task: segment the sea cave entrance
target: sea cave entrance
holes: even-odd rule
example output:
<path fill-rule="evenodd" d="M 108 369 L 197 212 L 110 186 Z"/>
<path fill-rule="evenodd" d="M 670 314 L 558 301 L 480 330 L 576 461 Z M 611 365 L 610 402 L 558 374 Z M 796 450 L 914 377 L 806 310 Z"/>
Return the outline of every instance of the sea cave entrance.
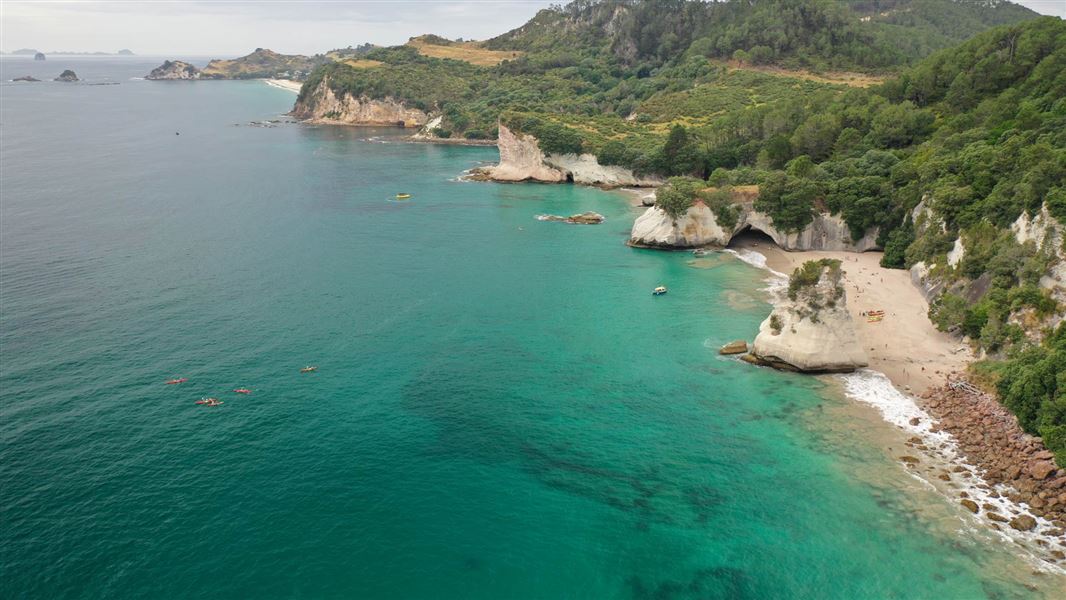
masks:
<path fill-rule="evenodd" d="M 746 248 L 754 248 L 770 246 L 778 247 L 776 241 L 764 232 L 749 225 L 747 225 L 732 236 L 726 247 L 733 249 Z"/>

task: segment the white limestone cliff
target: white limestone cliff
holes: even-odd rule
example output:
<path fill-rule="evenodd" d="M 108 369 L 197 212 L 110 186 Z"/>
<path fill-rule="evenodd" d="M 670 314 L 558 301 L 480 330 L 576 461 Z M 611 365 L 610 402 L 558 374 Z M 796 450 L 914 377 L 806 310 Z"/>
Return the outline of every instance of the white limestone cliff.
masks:
<path fill-rule="evenodd" d="M 813 285 L 801 287 L 792 298 L 784 297 L 779 299 L 769 317 L 762 322 L 751 353 L 753 362 L 781 369 L 805 372 L 850 372 L 868 365 L 868 359 L 859 341 L 846 306 L 846 293 L 841 281 L 839 262 L 833 260 L 833 264 L 822 265 L 819 280 Z"/>
<path fill-rule="evenodd" d="M 501 160 L 497 165 L 484 170 L 489 179 L 506 182 L 514 182 L 530 180 L 551 183 L 566 182 L 566 174 L 546 164 L 544 154 L 533 136 L 524 134 L 516 134 L 505 127 L 499 126 L 498 145 Z"/>
<path fill-rule="evenodd" d="M 500 124 L 497 143 L 501 159 L 497 165 L 483 169 L 482 173 L 486 179 L 509 182 L 526 181 L 536 181 L 549 183 L 570 182 L 611 187 L 626 186 L 655 186 L 664 183 L 661 178 L 638 176 L 624 167 L 599 164 L 595 156 L 591 154 L 544 154 L 535 136 L 515 132 Z"/>
<path fill-rule="evenodd" d="M 711 209 L 702 202 L 697 202 L 683 214 L 676 219 L 658 207 L 651 207 L 635 220 L 632 230 L 630 242 L 634 246 L 651 247 L 680 248 L 699 247 L 709 245 L 726 245 L 731 236 L 718 225 Z"/>
<path fill-rule="evenodd" d="M 862 252 L 879 248 L 876 242 L 878 231 L 872 228 L 861 240 L 852 240 L 850 230 L 841 217 L 827 214 L 817 214 L 811 223 L 800 232 L 784 232 L 775 227 L 770 216 L 754 209 L 752 202 L 740 202 L 736 204 L 739 214 L 736 225 L 728 230 L 719 225 L 713 212 L 703 202 L 698 202 L 676 219 L 670 217 L 662 210 L 654 206 L 648 209 L 635 221 L 631 232 L 630 243 L 636 246 L 672 248 L 677 249 L 705 246 L 727 246 L 735 235 L 751 230 L 764 233 L 773 239 L 778 246 L 791 251 L 802 251 L 813 250 Z"/>
<path fill-rule="evenodd" d="M 425 111 L 407 106 L 404 102 L 392 98 L 378 99 L 371 99 L 367 97 L 355 97 L 349 94 L 335 94 L 327 76 L 313 89 L 306 94 L 301 94 L 294 107 L 292 113 L 296 118 L 314 123 L 371 126 L 423 127 L 431 120 Z"/>
<path fill-rule="evenodd" d="M 1066 302 L 1066 249 L 1063 244 L 1066 237 L 1066 227 L 1051 215 L 1045 203 L 1039 211 L 1031 217 L 1024 212 L 1012 225 L 1011 229 L 1018 243 L 1033 242 L 1038 249 L 1048 254 L 1052 260 L 1052 264 L 1047 274 L 1040 278 L 1040 286 L 1049 290 L 1056 299 Z"/>

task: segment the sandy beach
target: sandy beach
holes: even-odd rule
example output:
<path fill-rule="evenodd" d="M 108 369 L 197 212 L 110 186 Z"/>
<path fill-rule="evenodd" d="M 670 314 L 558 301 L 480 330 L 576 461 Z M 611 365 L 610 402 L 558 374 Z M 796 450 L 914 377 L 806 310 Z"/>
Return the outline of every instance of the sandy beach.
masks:
<path fill-rule="evenodd" d="M 842 261 L 849 309 L 858 335 L 868 355 L 871 368 L 883 372 L 901 390 L 918 394 L 943 383 L 946 375 L 963 369 L 972 358 L 970 350 L 957 339 L 936 329 L 927 316 L 928 304 L 920 292 L 912 283 L 908 270 L 880 268 L 881 252 L 860 253 L 815 251 L 803 252 L 787 252 L 772 244 L 745 238 L 734 245 L 736 249 L 747 248 L 765 255 L 769 268 L 788 274 L 805 261 L 832 257 Z M 882 321 L 870 324 L 862 312 L 884 309 L 885 315 Z"/>
<path fill-rule="evenodd" d="M 297 81 L 280 79 L 264 79 L 264 82 L 271 86 L 287 90 L 298 94 L 302 86 L 302 83 Z"/>

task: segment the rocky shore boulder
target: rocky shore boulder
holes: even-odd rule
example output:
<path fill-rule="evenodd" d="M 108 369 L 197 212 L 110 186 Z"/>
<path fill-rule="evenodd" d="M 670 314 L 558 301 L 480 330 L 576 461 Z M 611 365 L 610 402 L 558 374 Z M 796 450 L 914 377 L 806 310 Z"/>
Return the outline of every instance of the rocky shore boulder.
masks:
<path fill-rule="evenodd" d="M 62 72 L 54 81 L 61 82 L 75 82 L 79 81 L 79 79 L 74 71 L 67 69 Z"/>
<path fill-rule="evenodd" d="M 846 306 L 846 297 L 839 260 L 823 259 L 818 261 L 809 261 L 795 270 L 791 277 L 787 296 L 778 300 L 771 314 L 762 324 L 753 345 L 751 356 L 754 362 L 780 369 L 804 372 L 849 372 L 868 365 L 867 357 L 859 341 Z"/>
<path fill-rule="evenodd" d="M 181 61 L 173 61 L 167 60 L 161 65 L 152 70 L 145 78 L 149 80 L 195 80 L 200 78 L 200 72 L 198 68 L 191 64 Z"/>
<path fill-rule="evenodd" d="M 588 212 L 572 215 L 569 217 L 565 217 L 557 215 L 538 215 L 537 219 L 543 221 L 550 221 L 565 222 L 575 224 L 599 224 L 606 220 L 604 216 L 596 212 L 588 211 Z"/>
<path fill-rule="evenodd" d="M 724 355 L 742 354 L 748 352 L 748 346 L 745 340 L 736 340 L 722 346 L 719 351 L 719 354 Z"/>

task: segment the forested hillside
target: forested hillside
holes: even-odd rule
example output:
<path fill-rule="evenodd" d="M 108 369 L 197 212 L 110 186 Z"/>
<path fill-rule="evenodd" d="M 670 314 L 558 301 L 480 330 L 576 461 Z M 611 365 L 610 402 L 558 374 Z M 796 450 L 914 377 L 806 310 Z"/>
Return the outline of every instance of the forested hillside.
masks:
<path fill-rule="evenodd" d="M 689 0 L 581 0 L 538 13 L 529 23 L 475 47 L 512 56 L 493 66 L 481 66 L 410 46 L 371 49 L 358 66 L 336 63 L 317 68 L 301 92 L 301 103 L 325 82 L 334 94 L 373 99 L 392 98 L 442 117 L 437 136 L 495 139 L 498 124 L 535 137 L 546 154 L 594 154 L 599 163 L 674 178 L 659 193 L 661 206 L 676 217 L 700 197 L 726 225 L 736 214 L 724 191 L 731 186 L 759 186 L 755 208 L 769 214 L 778 230 L 800 231 L 820 212 L 841 215 L 856 240 L 876 230 L 885 267 L 913 268 L 930 283 L 931 319 L 939 328 L 967 337 L 979 351 L 1012 359 L 988 368 L 1000 377 L 1000 394 L 1029 431 L 1050 436 L 1049 445 L 1066 461 L 1066 410 L 1063 406 L 1063 288 L 1066 284 L 1066 245 L 1060 224 L 1066 221 L 1066 23 L 1007 2 L 938 0 L 771 0 L 696 2 Z"/>
<path fill-rule="evenodd" d="M 691 0 L 579 0 L 564 7 L 541 11 L 526 25 L 482 44 L 486 51 L 512 51 L 513 58 L 491 67 L 429 56 L 410 46 L 370 50 L 359 65 L 337 63 L 317 69 L 304 91 L 303 98 L 325 78 L 335 93 L 379 99 L 389 97 L 405 100 L 411 106 L 444 114 L 441 137 L 494 138 L 497 119 L 517 114 L 527 124 L 531 114 L 541 123 L 536 129 L 550 139 L 580 138 L 581 149 L 599 154 L 608 140 L 625 137 L 629 152 L 614 159 L 621 165 L 655 171 L 656 153 L 673 123 L 699 127 L 731 111 L 793 97 L 812 98 L 817 91 L 830 97 L 840 93 L 842 86 L 818 86 L 806 81 L 745 71 L 744 67 L 770 65 L 819 71 L 843 69 L 883 73 L 896 71 L 916 58 L 1000 22 L 1015 22 L 1037 16 L 1031 10 L 1006 2 L 957 2 L 953 0 L 872 0 L 850 4 L 832 0 L 762 0 L 705 3 Z M 713 166 L 730 165 L 729 157 L 713 160 Z M 710 132 L 701 138 L 713 145 L 717 134 Z M 572 139 L 560 147 L 576 148 Z"/>
<path fill-rule="evenodd" d="M 960 2 L 952 0 L 875 0 L 848 2 L 832 0 L 754 0 L 750 2 L 694 2 L 685 0 L 629 1 L 578 0 L 563 7 L 542 11 L 526 25 L 488 41 L 488 47 L 567 55 L 579 48 L 585 56 L 608 54 L 622 63 L 650 67 L 688 56 L 731 58 L 801 67 L 852 69 L 892 67 L 952 45 L 990 27 L 1036 17 L 1036 13 L 1010 2 Z"/>

